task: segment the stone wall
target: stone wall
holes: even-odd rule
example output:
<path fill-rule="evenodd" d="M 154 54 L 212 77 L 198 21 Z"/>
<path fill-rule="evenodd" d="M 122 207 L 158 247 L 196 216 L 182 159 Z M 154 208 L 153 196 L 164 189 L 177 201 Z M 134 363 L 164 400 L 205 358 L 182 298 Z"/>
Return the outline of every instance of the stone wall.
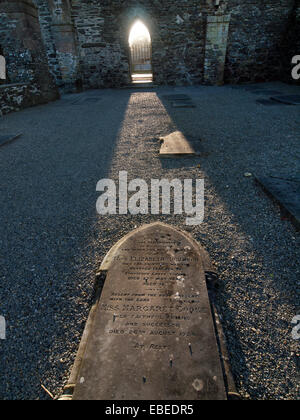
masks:
<path fill-rule="evenodd" d="M 129 53 L 128 44 L 129 28 L 136 19 L 141 19 L 147 26 L 152 36 L 154 81 L 158 84 L 167 84 L 174 85 L 207 83 L 220 85 L 223 81 L 223 71 L 225 67 L 225 81 L 231 83 L 274 80 L 281 78 L 283 66 L 281 44 L 288 30 L 292 11 L 296 0 L 232 0 L 169 1 L 147 0 L 116 0 L 112 2 L 108 0 L 97 1 L 91 0 L 72 0 L 71 4 L 74 23 L 77 33 L 82 75 L 85 87 L 118 86 L 129 82 Z"/>
<path fill-rule="evenodd" d="M 35 97 L 31 102 L 32 104 L 45 103 L 58 97 L 58 91 L 53 79 L 50 74 L 44 46 L 41 35 L 37 10 L 31 0 L 22 0 L 16 1 L 0 0 L 0 45 L 7 64 L 7 78 L 3 83 L 22 83 L 30 86 L 29 90 Z M 16 91 L 15 87 L 12 91 Z"/>
<path fill-rule="evenodd" d="M 11 112 L 16 111 L 45 102 L 43 94 L 35 85 L 28 83 L 15 83 L 17 84 L 0 85 L 0 117 Z"/>
<path fill-rule="evenodd" d="M 60 90 L 73 91 L 82 85 L 86 88 L 117 87 L 130 83 L 130 53 L 128 41 L 131 26 L 138 19 L 143 21 L 149 29 L 152 41 L 152 62 L 155 83 L 173 85 L 220 84 L 224 82 L 233 83 L 287 79 L 290 73 L 292 56 L 299 53 L 299 38 L 295 34 L 299 27 L 299 0 L 125 0 L 33 0 L 38 9 L 39 18 L 31 0 L 0 0 L 0 42 L 8 62 L 8 75 L 11 82 L 32 82 L 49 97 L 54 92 L 53 77 Z"/>
<path fill-rule="evenodd" d="M 300 79 L 294 80 L 291 75 L 293 67 L 296 65 L 291 62 L 292 57 L 296 56 L 300 56 L 300 0 L 297 0 L 293 9 L 290 15 L 288 30 L 286 35 L 283 40 L 281 47 L 282 61 L 282 79 L 287 82 L 295 84 L 300 85 Z"/>
<path fill-rule="evenodd" d="M 142 0 L 138 1 L 132 0 L 116 0 L 112 2 L 108 0 L 97 1 L 79 0 L 72 0 L 72 9 L 75 27 L 77 29 L 83 79 L 86 87 L 116 86 L 129 83 L 129 50 L 128 41 L 130 28 L 135 21 L 139 19 L 148 27 L 152 40 L 152 46 L 153 54 L 152 59 L 155 82 L 159 84 L 167 83 L 172 85 L 200 83 L 203 79 L 206 20 L 206 15 L 211 9 L 211 2 L 206 0 L 190 1 L 174 1 Z"/>
<path fill-rule="evenodd" d="M 282 56 L 281 47 L 282 41 L 287 33 L 290 20 L 290 16 L 295 3 L 295 0 L 228 0 L 227 10 L 231 12 L 231 18 L 227 51 L 227 57 L 225 71 L 225 81 L 232 83 L 277 80 L 281 78 L 282 70 Z"/>
<path fill-rule="evenodd" d="M 58 60 L 56 47 L 52 30 L 52 17 L 48 2 L 44 0 L 33 0 L 38 9 L 40 26 L 41 28 L 42 36 L 47 56 L 50 71 L 58 86 L 60 86 L 62 82 L 62 77 L 60 68 Z"/>

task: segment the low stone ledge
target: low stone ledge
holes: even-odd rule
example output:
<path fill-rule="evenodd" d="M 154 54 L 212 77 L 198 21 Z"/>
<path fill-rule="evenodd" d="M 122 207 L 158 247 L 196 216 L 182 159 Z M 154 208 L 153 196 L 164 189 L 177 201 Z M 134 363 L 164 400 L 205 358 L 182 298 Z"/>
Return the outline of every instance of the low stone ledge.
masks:
<path fill-rule="evenodd" d="M 17 83 L 0 85 L 0 116 L 16 111 L 19 111 L 28 107 L 44 104 L 48 102 L 47 96 L 36 84 L 32 84 L 28 82 L 24 82 L 22 83 Z"/>

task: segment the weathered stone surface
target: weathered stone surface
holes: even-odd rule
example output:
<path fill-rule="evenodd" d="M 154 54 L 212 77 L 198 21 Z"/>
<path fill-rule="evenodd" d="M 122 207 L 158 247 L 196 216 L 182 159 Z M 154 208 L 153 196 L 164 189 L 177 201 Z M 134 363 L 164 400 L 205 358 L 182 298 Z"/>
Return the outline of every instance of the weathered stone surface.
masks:
<path fill-rule="evenodd" d="M 173 108 L 196 108 L 196 105 L 195 104 L 191 102 L 177 101 L 172 103 Z"/>
<path fill-rule="evenodd" d="M 288 177 L 258 177 L 257 180 L 269 194 L 271 194 L 279 203 L 291 216 L 294 223 L 299 230 L 300 226 L 300 178 L 296 179 L 288 179 Z"/>
<path fill-rule="evenodd" d="M 35 0 L 40 10 L 40 20 L 45 41 L 47 45 L 49 63 L 58 85 L 65 70 L 78 69 L 78 76 L 86 87 L 101 87 L 127 85 L 130 81 L 130 75 L 128 38 L 131 25 L 138 19 L 142 20 L 150 31 L 152 42 L 152 61 L 154 72 L 154 80 L 155 84 L 187 85 L 203 83 L 220 85 L 223 81 L 224 68 L 227 82 L 236 82 L 257 81 L 278 79 L 282 70 L 280 63 L 283 55 L 278 46 L 282 46 L 283 53 L 291 48 L 285 48 L 291 38 L 296 45 L 296 30 L 299 23 L 299 8 L 295 9 L 293 0 L 286 0 L 285 4 L 278 0 L 266 0 L 263 5 L 260 0 L 245 2 L 238 0 L 224 0 L 216 4 L 215 0 L 154 2 L 150 0 L 108 1 L 97 2 L 78 0 L 56 2 L 53 9 L 53 0 Z M 67 43 L 69 49 L 61 54 L 61 48 L 51 23 L 59 18 L 74 27 L 76 46 L 71 41 Z M 287 24 L 293 37 L 286 35 Z M 75 66 L 79 56 L 80 66 Z"/>
<path fill-rule="evenodd" d="M 207 27 L 205 51 L 204 72 L 204 83 L 214 85 L 222 85 L 224 81 L 224 74 L 227 45 L 229 26 L 231 15 L 227 15 L 207 16 Z"/>
<path fill-rule="evenodd" d="M 187 101 L 191 99 L 188 95 L 182 94 L 172 94 L 170 95 L 163 95 L 163 99 L 165 99 L 169 101 Z"/>
<path fill-rule="evenodd" d="M 195 151 L 192 145 L 180 131 L 177 131 L 165 137 L 161 138 L 162 143 L 159 154 L 163 158 L 172 157 L 191 156 L 195 156 Z"/>
<path fill-rule="evenodd" d="M 224 383 L 204 274 L 209 262 L 207 255 L 187 234 L 160 223 L 156 223 L 141 228 L 126 237 L 113 248 L 103 263 L 102 268 L 108 270 L 107 276 L 100 300 L 96 309 L 73 396 L 73 400 L 115 400 L 187 400 L 226 399 Z"/>
<path fill-rule="evenodd" d="M 43 103 L 57 98 L 57 87 L 64 91 L 76 91 L 81 89 L 128 86 L 132 81 L 130 75 L 130 52 L 128 39 L 131 27 L 138 20 L 144 22 L 151 34 L 153 79 L 155 85 L 169 85 L 222 84 L 225 76 L 225 81 L 231 83 L 261 82 L 283 78 L 287 81 L 299 84 L 300 80 L 292 80 L 292 56 L 299 54 L 300 4 L 294 0 L 265 0 L 263 4 L 258 0 L 243 2 L 239 0 L 223 0 L 218 3 L 213 0 L 167 1 L 138 0 L 93 1 L 75 0 L 16 0 L 12 1 L 2 0 L 0 4 L 0 54 L 6 56 L 8 67 L 8 78 L 5 83 L 31 83 L 36 97 L 33 103 Z"/>
<path fill-rule="evenodd" d="M 270 80 L 279 80 L 284 72 L 288 81 L 292 82 L 291 71 L 291 59 L 293 55 L 298 54 L 297 45 L 299 38 L 297 28 L 295 15 L 297 6 L 295 0 L 285 0 L 284 3 L 279 0 L 269 0 L 262 2 L 258 0 L 245 1 L 237 0 L 228 0 L 226 11 L 231 14 L 231 18 L 229 31 L 225 72 L 225 81 L 230 83 L 259 82 Z M 290 32 L 291 36 L 283 42 L 287 30 Z M 282 57 L 286 55 L 285 66 L 282 65 Z M 300 16 L 298 11 L 298 23 Z"/>
<path fill-rule="evenodd" d="M 9 87 L 2 91 L 3 95 L 0 99 L 1 104 L 0 113 L 3 114 L 32 105 L 45 103 L 58 98 L 58 91 L 53 79 L 50 74 L 46 55 L 40 28 L 37 9 L 31 0 L 23 0 L 21 1 L 0 1 L 0 46 L 1 54 L 6 58 L 6 80 L 0 81 L 2 85 L 16 85 L 11 89 L 12 97 L 9 92 Z M 28 86 L 23 86 L 20 96 L 15 96 L 16 90 L 21 90 L 20 83 Z"/>
<path fill-rule="evenodd" d="M 15 84 L 0 85 L 0 116 L 7 114 L 14 111 L 18 111 L 27 107 L 47 102 L 47 100 L 41 90 L 37 88 L 36 84 L 26 83 L 13 83 Z"/>

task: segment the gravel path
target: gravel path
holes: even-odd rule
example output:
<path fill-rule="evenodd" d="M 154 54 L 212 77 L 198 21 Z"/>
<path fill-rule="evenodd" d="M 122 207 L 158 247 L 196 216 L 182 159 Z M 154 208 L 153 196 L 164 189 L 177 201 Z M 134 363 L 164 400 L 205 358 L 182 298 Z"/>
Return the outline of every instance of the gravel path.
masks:
<path fill-rule="evenodd" d="M 221 276 L 217 303 L 228 342 L 233 372 L 241 396 L 253 399 L 297 399 L 299 395 L 299 342 L 292 339 L 292 318 L 300 313 L 299 296 L 300 263 L 299 252 L 299 235 L 289 221 L 282 221 L 279 209 L 245 173 L 299 175 L 300 108 L 288 106 L 267 107 L 256 103 L 258 96 L 244 90 L 226 87 L 160 88 L 152 91 L 116 90 L 91 91 L 78 95 L 68 95 L 58 102 L 9 115 L 0 119 L 0 130 L 4 134 L 22 131 L 24 136 L 14 142 L 0 148 L 0 191 L 1 213 L 0 238 L 0 314 L 7 319 L 7 339 L 0 342 L 0 399 L 49 399 L 42 387 L 42 383 L 55 397 L 59 396 L 70 372 L 92 301 L 96 273 L 105 254 L 116 241 L 135 227 L 158 219 L 185 229 L 185 218 L 180 216 L 100 216 L 96 214 L 96 182 L 102 178 L 118 179 L 119 170 L 128 170 L 130 180 L 139 177 L 148 181 L 152 178 L 205 178 L 206 202 L 204 223 L 192 229 L 192 234 L 208 251 Z M 158 137 L 169 134 L 176 128 L 195 139 L 201 139 L 201 157 L 161 161 L 158 156 Z M 198 107 L 194 109 L 174 109 L 162 97 L 170 93 L 187 93 Z M 270 88 L 286 92 L 297 89 L 281 84 L 269 84 Z"/>

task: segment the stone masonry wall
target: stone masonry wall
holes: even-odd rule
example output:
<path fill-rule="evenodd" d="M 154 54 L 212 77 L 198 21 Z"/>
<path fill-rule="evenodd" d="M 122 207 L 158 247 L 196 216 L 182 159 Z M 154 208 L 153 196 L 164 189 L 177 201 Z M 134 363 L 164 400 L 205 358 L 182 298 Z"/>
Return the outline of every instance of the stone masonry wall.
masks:
<path fill-rule="evenodd" d="M 130 25 L 138 18 L 147 25 L 152 38 L 154 79 L 156 84 L 190 84 L 209 83 L 210 74 L 212 83 L 219 83 L 223 80 L 219 73 L 224 63 L 211 55 L 215 50 L 219 56 L 227 56 L 225 68 L 225 81 L 231 83 L 273 80 L 279 79 L 282 74 L 282 41 L 286 35 L 295 0 L 225 0 L 175 1 L 139 0 L 117 1 L 71 0 L 75 28 L 77 29 L 83 81 L 86 87 L 115 86 L 129 82 L 129 62 L 128 39 Z M 229 18 L 228 27 L 220 25 L 227 42 L 227 32 L 229 28 L 228 45 L 208 45 L 209 23 L 215 15 L 221 20 Z"/>
<path fill-rule="evenodd" d="M 57 85 L 61 84 L 62 77 L 58 60 L 56 48 L 54 39 L 52 31 L 52 18 L 48 2 L 44 0 L 34 0 L 35 5 L 37 6 L 39 15 L 39 19 L 43 40 L 45 47 L 50 71 L 55 80 Z"/>
<path fill-rule="evenodd" d="M 184 85 L 205 84 L 222 84 L 225 76 L 225 83 L 235 83 L 286 79 L 290 71 L 292 55 L 299 54 L 299 39 L 292 27 L 299 31 L 299 0 L 121 0 L 0 0 L 0 47 L 4 48 L 8 64 L 8 74 L 11 82 L 38 81 L 43 90 L 53 90 L 53 84 L 47 74 L 49 68 L 57 86 L 67 91 L 72 91 L 83 84 L 84 88 L 117 87 L 130 83 L 130 53 L 128 41 L 131 26 L 138 19 L 143 21 L 149 29 L 152 41 L 152 61 L 155 84 Z M 17 16 L 2 7 L 17 5 L 24 11 Z M 42 39 L 48 55 L 43 51 L 39 25 L 32 1 L 38 8 Z"/>
<path fill-rule="evenodd" d="M 7 114 L 14 111 L 18 111 L 27 107 L 35 105 L 41 103 L 41 99 L 43 96 L 42 92 L 38 90 L 38 88 L 32 84 L 18 83 L 19 84 L 0 85 L 0 116 Z"/>
<path fill-rule="evenodd" d="M 206 15 L 211 8 L 211 2 L 206 0 L 174 1 L 142 0 L 138 1 L 132 0 L 116 0 L 112 2 L 108 0 L 97 1 L 89 0 L 72 0 L 72 7 L 73 18 L 78 34 L 82 73 L 85 86 L 90 87 L 113 86 L 129 83 L 129 51 L 128 40 L 131 25 L 138 19 L 142 20 L 149 29 L 152 40 L 153 55 L 152 59 L 155 82 L 159 84 L 191 84 L 200 83 L 203 77 L 205 37 Z"/>
<path fill-rule="evenodd" d="M 7 79 L 4 83 L 22 83 L 30 86 L 30 90 L 35 96 L 30 103 L 45 103 L 58 97 L 58 91 L 53 79 L 50 74 L 44 46 L 42 40 L 38 17 L 37 10 L 32 1 L 26 0 L 12 1 L 0 0 L 0 45 L 7 64 Z"/>
<path fill-rule="evenodd" d="M 300 85 L 300 80 L 294 80 L 291 75 L 293 67 L 296 65 L 291 62 L 292 57 L 296 56 L 300 56 L 300 0 L 297 0 L 293 9 L 290 16 L 287 34 L 283 40 L 281 47 L 282 61 L 282 79 L 287 82 L 295 84 Z"/>
<path fill-rule="evenodd" d="M 227 51 L 227 58 L 225 72 L 225 80 L 231 83 L 235 83 L 261 81 L 276 80 L 280 79 L 282 71 L 282 56 L 280 47 L 285 36 L 288 30 L 290 15 L 296 0 L 242 0 L 229 0 L 227 9 L 231 14 L 231 18 Z"/>

